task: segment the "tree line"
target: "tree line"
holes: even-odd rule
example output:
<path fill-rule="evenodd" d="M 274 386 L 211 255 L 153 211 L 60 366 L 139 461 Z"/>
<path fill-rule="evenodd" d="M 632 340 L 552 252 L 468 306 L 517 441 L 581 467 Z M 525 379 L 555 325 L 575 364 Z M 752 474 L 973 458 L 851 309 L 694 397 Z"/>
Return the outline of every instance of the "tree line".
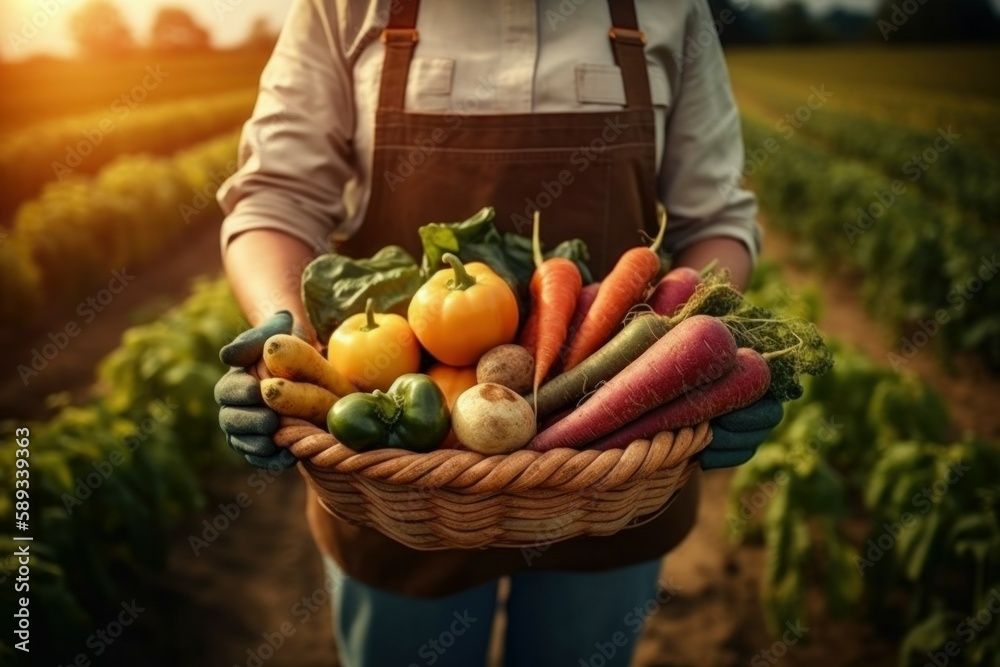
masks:
<path fill-rule="evenodd" d="M 158 10 L 145 40 L 139 38 L 128 24 L 118 6 L 107 0 L 88 0 L 70 16 L 69 29 L 81 55 L 89 57 L 113 57 L 125 55 L 143 49 L 172 53 L 209 51 L 213 49 L 211 32 L 197 21 L 186 9 L 174 6 L 164 6 Z M 271 49 L 276 39 L 276 31 L 264 17 L 259 17 L 253 21 L 247 34 L 240 46 L 247 49 Z"/>
<path fill-rule="evenodd" d="M 1000 20 L 989 0 L 883 0 L 873 14 L 837 7 L 822 13 L 811 12 L 800 0 L 793 0 L 773 9 L 764 9 L 754 6 L 753 0 L 708 0 L 717 25 L 724 25 L 719 32 L 722 44 L 800 44 L 832 42 L 988 42 L 1000 40 Z"/>

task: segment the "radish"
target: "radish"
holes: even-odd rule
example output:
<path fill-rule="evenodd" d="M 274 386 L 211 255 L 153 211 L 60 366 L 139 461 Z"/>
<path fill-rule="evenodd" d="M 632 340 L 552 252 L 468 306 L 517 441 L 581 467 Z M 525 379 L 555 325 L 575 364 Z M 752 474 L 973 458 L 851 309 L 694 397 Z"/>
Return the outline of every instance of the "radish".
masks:
<path fill-rule="evenodd" d="M 670 431 L 686 426 L 692 426 L 735 410 L 749 406 L 765 395 L 770 383 L 770 372 L 766 361 L 760 354 L 749 348 L 738 348 L 735 365 L 723 376 L 701 387 L 695 389 L 649 412 L 622 428 L 593 442 L 587 449 L 602 450 L 627 447 L 633 440 L 650 438 L 662 431 Z"/>
<path fill-rule="evenodd" d="M 696 315 L 683 321 L 654 343 L 634 361 L 595 392 L 593 396 L 565 418 L 535 436 L 526 448 L 536 451 L 545 451 L 559 447 L 578 447 L 619 429 L 649 411 L 675 398 L 685 391 L 719 378 L 735 364 L 737 346 L 734 339 L 724 323 L 710 316 Z M 636 320 L 640 322 L 648 318 L 641 317 Z"/>
<path fill-rule="evenodd" d="M 600 383 L 609 380 L 623 370 L 641 355 L 671 328 L 666 318 L 649 315 L 643 315 L 635 318 L 620 332 L 600 349 L 571 370 L 556 376 L 550 381 L 540 387 L 537 393 L 537 415 L 540 419 L 572 406 Z"/>
<path fill-rule="evenodd" d="M 701 281 L 701 274 L 689 267 L 678 267 L 668 272 L 655 287 L 646 302 L 657 314 L 667 316 L 673 315 L 691 298 Z"/>

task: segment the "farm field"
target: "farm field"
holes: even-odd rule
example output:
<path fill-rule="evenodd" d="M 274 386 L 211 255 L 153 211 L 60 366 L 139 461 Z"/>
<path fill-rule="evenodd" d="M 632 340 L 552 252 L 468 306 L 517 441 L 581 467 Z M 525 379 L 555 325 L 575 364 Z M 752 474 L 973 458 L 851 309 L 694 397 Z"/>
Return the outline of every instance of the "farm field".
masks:
<path fill-rule="evenodd" d="M 1000 583 L 1000 532 L 994 505 L 1000 494 L 1000 413 L 1000 281 L 984 278 L 972 289 L 982 258 L 1000 250 L 1000 92 L 994 83 L 1000 48 L 733 50 L 729 55 L 732 82 L 743 114 L 750 186 L 758 192 L 768 237 L 752 299 L 775 309 L 814 317 L 837 346 L 837 370 L 808 391 L 749 466 L 706 476 L 698 528 L 663 566 L 682 586 L 681 595 L 653 615 L 636 657 L 640 667 L 749 665 L 775 644 L 774 628 L 800 618 L 812 629 L 806 642 L 789 648 L 779 664 L 821 667 L 898 665 L 901 647 L 920 665 L 936 646 L 919 641 L 924 635 L 951 636 L 957 615 L 973 613 Z M 226 53 L 163 64 L 176 73 L 120 124 L 100 163 L 63 184 L 33 179 L 0 223 L 0 342 L 8 353 L 0 383 L 0 418 L 32 419 L 40 501 L 52 508 L 35 533 L 45 546 L 41 626 L 75 646 L 124 598 L 142 592 L 154 610 L 108 654 L 123 664 L 204 665 L 243 663 L 262 634 L 289 619 L 299 599 L 321 585 L 320 565 L 303 517 L 304 487 L 294 471 L 270 479 L 243 517 L 201 554 L 193 554 L 188 539 L 239 493 L 259 488 L 251 470 L 228 451 L 218 429 L 212 387 L 221 370 L 216 351 L 245 325 L 219 275 L 217 227 L 221 216 L 210 195 L 235 161 L 236 132 L 265 58 L 261 54 Z M 94 86 L 82 86 L 78 63 L 0 64 L 0 82 L 15 81 L 26 93 L 0 99 L 0 170 L 5 136 L 88 126 L 148 65 L 143 62 L 108 63 Z M 975 462 L 977 470 L 930 510 L 875 572 L 856 568 L 882 524 L 898 520 L 913 489 L 936 483 L 955 460 Z M 278 664 L 333 665 L 329 611 L 324 607 L 289 637 Z M 70 520 L 61 499 L 78 479 L 117 450 L 125 456 L 121 470 Z M 135 280 L 108 309 L 85 322 L 77 306 L 104 288 L 120 264 L 134 270 Z M 20 370 L 70 321 L 81 325 L 82 333 L 26 382 Z M 950 126 L 959 136 L 913 179 L 904 166 Z M 907 188 L 853 238 L 859 207 L 867 211 L 899 179 Z M 732 522 L 780 472 L 789 479 L 749 521 Z M 188 123 L 167 145 L 153 135 L 182 110 L 205 122 L 200 131 Z M 1000 624 L 968 646 L 969 665 L 1000 645 Z M 10 543 L 10 489 L 0 492 L 0 541 Z M 134 453 L 121 444 L 152 418 L 157 425 Z M 928 337 L 926 323 L 944 307 L 951 317 Z M 810 87 L 824 87 L 835 94 L 809 108 Z M 0 470 L 12 462 L 7 441 L 0 445 Z M 809 119 L 778 124 L 805 105 Z M 826 419 L 847 428 L 820 437 Z M 163 628 L 176 628 L 190 641 L 176 642 Z M 0 610 L 14 605 L 3 589 Z M 70 393 L 46 402 L 55 389 Z"/>
<path fill-rule="evenodd" d="M 143 93 L 133 94 L 133 88 L 146 86 L 145 99 L 134 101 L 156 103 L 255 87 L 268 54 L 260 51 L 232 51 L 212 54 L 208 63 L 204 55 L 185 56 L 156 54 L 130 59 L 116 59 L 92 63 L 70 60 L 39 59 L 21 63 L 0 64 L 0 85 L 6 91 L 17 91 L 0 97 L 0 135 L 44 121 L 68 115 L 104 112 L 123 97 L 139 98 Z"/>

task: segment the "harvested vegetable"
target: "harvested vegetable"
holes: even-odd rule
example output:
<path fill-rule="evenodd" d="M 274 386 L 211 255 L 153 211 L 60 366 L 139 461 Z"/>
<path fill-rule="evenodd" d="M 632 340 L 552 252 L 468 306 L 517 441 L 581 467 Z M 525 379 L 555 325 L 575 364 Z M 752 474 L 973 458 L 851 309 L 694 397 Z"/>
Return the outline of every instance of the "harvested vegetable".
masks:
<path fill-rule="evenodd" d="M 576 310 L 577 302 L 582 286 L 582 278 L 574 263 L 564 258 L 543 259 L 539 240 L 540 214 L 536 211 L 534 216 L 533 233 L 533 254 L 536 269 L 530 282 L 531 306 L 532 312 L 537 314 L 537 332 L 534 351 L 535 361 L 532 387 L 534 394 L 556 360 L 567 338 L 569 324 Z M 525 391 L 516 387 L 510 387 L 516 391 Z"/>
<path fill-rule="evenodd" d="M 476 368 L 471 366 L 457 367 L 439 363 L 428 369 L 426 374 L 434 380 L 445 396 L 448 407 L 452 409 L 459 395 L 477 383 L 477 377 Z"/>
<path fill-rule="evenodd" d="M 769 310 L 747 303 L 743 296 L 729 281 L 726 273 L 713 274 L 705 278 L 694 294 L 679 312 L 667 320 L 671 325 L 697 314 L 705 314 L 720 318 L 727 326 L 740 347 L 749 347 L 759 352 L 767 360 L 771 374 L 771 393 L 782 402 L 800 397 L 803 391 L 799 375 L 806 374 L 816 376 L 822 375 L 832 367 L 833 359 L 815 325 L 801 318 L 793 317 L 779 317 Z"/>
<path fill-rule="evenodd" d="M 592 397 L 562 420 L 535 436 L 527 448 L 537 451 L 545 451 L 558 447 L 578 447 L 620 428 L 649 411 L 672 400 L 684 392 L 720 377 L 735 364 L 737 345 L 726 326 L 718 319 L 706 316 L 694 316 L 683 321 L 658 340 L 623 370 L 595 391 Z"/>
<path fill-rule="evenodd" d="M 518 393 L 523 393 L 531 390 L 535 369 L 535 361 L 527 350 L 517 345 L 511 344 L 506 344 L 495 347 L 484 354 L 480 359 L 476 367 L 476 382 L 481 383 L 496 383 L 509 388 Z"/>
<path fill-rule="evenodd" d="M 443 259 L 452 267 L 438 272 L 413 295 L 408 311 L 408 320 L 418 340 L 436 359 L 450 365 L 463 366 L 475 364 L 485 352 L 498 345 L 512 342 L 517 334 L 519 315 L 517 299 L 506 283 L 486 265 L 478 262 L 465 265 L 454 255 L 446 253 Z"/>
<path fill-rule="evenodd" d="M 293 335 L 285 334 L 278 334 L 267 339 L 263 353 L 263 360 L 271 375 L 299 382 L 307 382 L 324 388 L 339 397 L 356 391 L 355 387 L 330 364 L 312 345 Z"/>
<path fill-rule="evenodd" d="M 492 268 L 515 291 L 520 301 L 525 296 L 534 268 L 531 239 L 519 234 L 499 232 L 494 224 L 495 210 L 491 207 L 485 207 L 467 220 L 456 223 L 433 223 L 422 226 L 419 231 L 424 251 L 421 269 L 426 278 L 444 266 L 443 254 L 452 253 L 464 262 L 483 262 Z M 558 244 L 549 252 L 545 253 L 545 257 L 563 257 L 575 262 L 585 283 L 593 282 L 587 263 L 589 255 L 585 244 L 580 239 L 571 239 Z M 527 299 L 518 304 L 527 311 Z"/>
<path fill-rule="evenodd" d="M 632 441 L 639 439 L 649 439 L 661 431 L 671 431 L 687 426 L 692 426 L 727 413 L 746 407 L 757 401 L 767 392 L 770 382 L 770 373 L 767 363 L 760 354 L 750 348 L 738 348 L 734 366 L 720 378 L 696 388 L 649 412 L 618 430 L 594 441 L 588 448 L 602 450 L 627 447 Z"/>
<path fill-rule="evenodd" d="M 656 314 L 670 316 L 676 313 L 688 300 L 695 292 L 701 281 L 701 274 L 689 267 L 678 267 L 668 272 L 660 281 L 646 301 Z"/>
<path fill-rule="evenodd" d="M 570 370 L 596 351 L 608 341 L 629 310 L 642 299 L 650 283 L 660 271 L 661 264 L 658 252 L 664 236 L 666 225 L 665 213 L 661 213 L 659 233 L 651 246 L 631 249 L 621 256 L 613 269 L 603 281 L 593 304 L 585 317 L 567 352 L 563 367 L 566 371 Z"/>
<path fill-rule="evenodd" d="M 455 367 L 438 363 L 427 370 L 427 375 L 432 378 L 444 394 L 449 410 L 453 410 L 456 401 L 459 395 L 477 383 L 476 368 L 471 366 L 463 367 Z M 452 428 L 439 448 L 446 449 L 452 449 L 457 448 L 459 442 Z"/>
<path fill-rule="evenodd" d="M 260 387 L 264 403 L 281 415 L 307 420 L 319 425 L 324 424 L 328 412 L 338 399 L 337 396 L 322 387 L 306 382 L 297 382 L 281 378 L 269 378 L 261 381 Z"/>
<path fill-rule="evenodd" d="M 533 410 L 526 400 L 509 388 L 494 383 L 476 384 L 462 394 L 456 402 L 452 417 L 453 428 L 460 442 L 470 449 L 483 454 L 503 454 L 523 447 L 535 435 L 535 418 Z"/>
<path fill-rule="evenodd" d="M 578 297 L 575 311 L 569 326 L 567 343 L 569 343 L 579 330 L 581 325 L 587 314 L 590 310 L 598 294 L 601 284 L 599 281 L 582 287 Z"/>
<path fill-rule="evenodd" d="M 538 331 L 538 320 L 537 311 L 531 310 L 518 338 L 518 344 L 530 353 L 534 357 Z"/>
<path fill-rule="evenodd" d="M 671 326 L 665 318 L 649 316 L 634 318 L 608 343 L 571 370 L 558 375 L 540 387 L 537 393 L 537 414 L 540 419 L 573 405 L 603 382 L 608 381 L 642 355 L 645 351 L 670 330 Z"/>
<path fill-rule="evenodd" d="M 374 299 L 377 312 L 405 315 L 409 301 L 423 281 L 420 269 L 412 256 L 399 246 L 387 246 L 368 259 L 354 259 L 334 253 L 321 255 L 308 264 L 303 272 L 301 288 L 303 304 L 320 340 L 326 341 L 337 327 L 350 316 L 364 312 L 369 298 Z"/>
<path fill-rule="evenodd" d="M 395 314 L 376 314 L 374 299 L 370 298 L 367 303 L 365 313 L 351 316 L 340 325 L 330 337 L 327 356 L 332 367 L 361 391 L 367 392 L 377 389 L 385 391 L 402 374 L 418 372 L 421 360 L 420 345 L 405 318 Z"/>
<path fill-rule="evenodd" d="M 444 394 L 430 377 L 416 373 L 403 375 L 394 382 L 387 392 L 376 390 L 372 393 L 354 393 L 338 400 L 328 414 L 327 425 L 331 434 L 346 446 L 358 451 L 366 451 L 379 448 L 401 448 L 419 452 L 430 451 L 442 443 L 449 430 L 449 413 Z"/>

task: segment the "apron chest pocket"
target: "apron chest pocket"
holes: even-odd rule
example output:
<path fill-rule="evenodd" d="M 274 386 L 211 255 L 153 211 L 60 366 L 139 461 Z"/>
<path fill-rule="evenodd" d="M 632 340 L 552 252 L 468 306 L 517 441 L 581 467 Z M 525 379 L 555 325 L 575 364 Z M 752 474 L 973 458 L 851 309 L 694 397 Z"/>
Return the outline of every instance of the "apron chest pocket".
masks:
<path fill-rule="evenodd" d="M 582 104 L 626 105 L 626 100 L 622 76 L 620 68 L 614 65 L 578 64 L 575 69 L 575 82 L 577 101 Z M 660 68 L 649 66 L 648 73 L 652 105 L 666 107 L 670 104 L 670 85 L 665 73 Z"/>
<path fill-rule="evenodd" d="M 414 58 L 411 63 L 411 67 L 407 87 L 407 107 L 414 110 L 423 111 L 447 109 L 450 105 L 454 66 L 455 60 L 448 58 Z"/>

